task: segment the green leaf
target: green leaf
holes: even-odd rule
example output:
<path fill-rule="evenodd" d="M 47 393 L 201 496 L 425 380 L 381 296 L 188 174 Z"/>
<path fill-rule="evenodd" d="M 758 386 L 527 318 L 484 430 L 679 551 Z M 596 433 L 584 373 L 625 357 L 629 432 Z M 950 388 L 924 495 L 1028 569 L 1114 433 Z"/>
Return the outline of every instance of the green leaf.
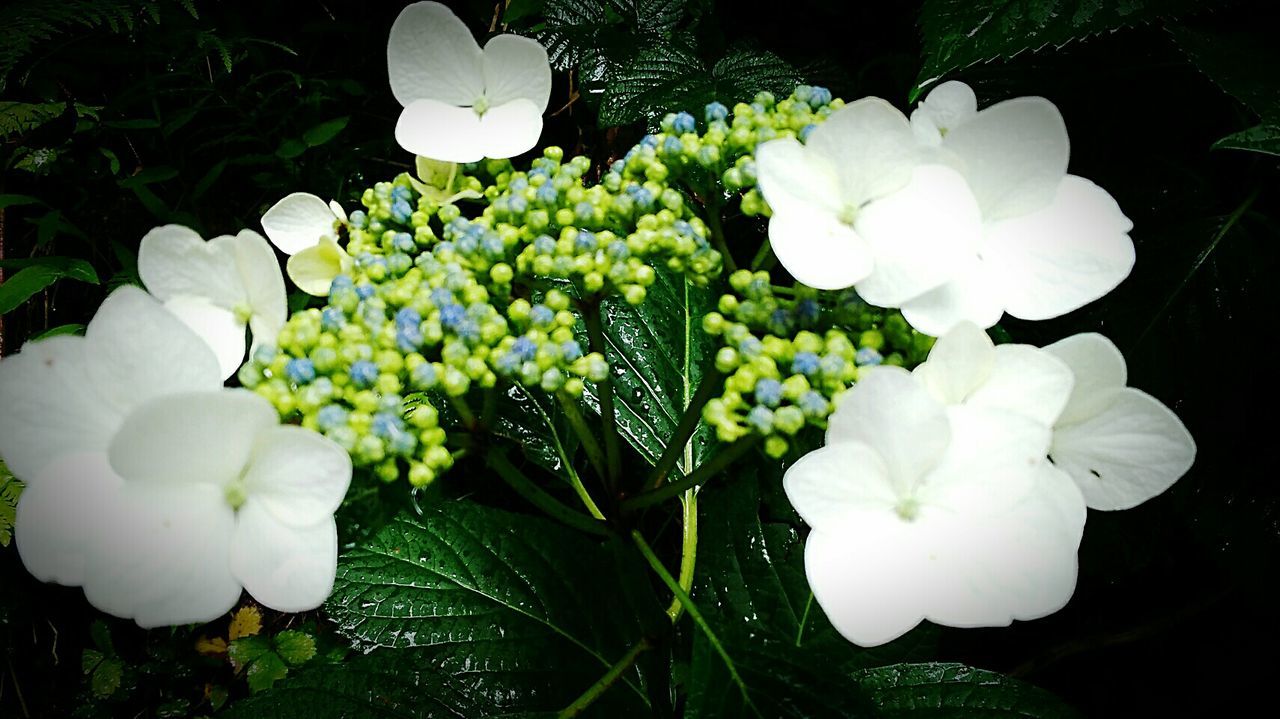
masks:
<path fill-rule="evenodd" d="M 686 281 L 683 275 L 657 267 L 657 277 L 642 304 L 634 308 L 617 296 L 606 297 L 601 308 L 606 345 L 605 356 L 615 371 L 613 381 L 618 429 L 624 438 L 650 463 L 656 463 L 674 433 L 685 408 L 693 397 L 704 375 L 713 366 L 715 346 L 712 338 L 701 330 L 702 317 L 713 308 L 713 292 L 708 288 L 700 288 Z M 688 474 L 702 462 L 713 446 L 713 431 L 701 424 L 693 437 L 692 452 L 677 465 L 681 472 Z M 596 387 L 589 386 L 585 398 L 598 413 L 599 409 Z"/>
<path fill-rule="evenodd" d="M 708 71 L 693 49 L 673 45 L 660 45 L 645 49 L 616 73 L 607 87 L 604 100 L 601 104 L 599 122 L 601 126 L 619 125 L 646 118 L 652 120 L 668 112 L 684 109 L 700 115 L 699 109 L 716 99 L 730 106 L 739 101 L 749 100 L 762 90 L 785 95 L 801 82 L 800 72 L 771 52 L 740 47 L 732 49 Z"/>
<path fill-rule="evenodd" d="M 761 476 L 748 469 L 745 476 L 718 488 L 712 484 L 700 495 L 699 506 L 705 518 L 701 523 L 700 546 L 717 548 L 699 553 L 693 598 L 700 607 L 707 607 L 706 615 L 748 686 L 754 705 L 767 716 L 857 715 L 867 702 L 848 682 L 849 673 L 865 667 L 927 656 L 937 632 L 932 626 L 921 627 L 898 640 L 874 649 L 858 648 L 838 634 L 812 596 L 804 571 L 803 545 L 797 528 L 800 524 L 781 493 L 778 471 Z M 728 716 L 743 713 L 740 694 L 707 641 L 695 638 L 688 705 L 692 716 Z"/>
<path fill-rule="evenodd" d="M 304 153 L 308 146 L 303 141 L 296 139 L 288 139 L 281 142 L 275 152 L 277 156 L 283 159 L 292 159 L 297 157 Z"/>
<path fill-rule="evenodd" d="M 350 116 L 342 116 L 325 122 L 308 129 L 303 135 L 303 141 L 310 147 L 316 147 L 327 143 L 333 139 L 346 127 L 350 120 Z"/>
<path fill-rule="evenodd" d="M 9 207 L 36 204 L 43 204 L 41 200 L 32 196 L 17 194 L 0 194 L 0 209 L 4 209 Z"/>
<path fill-rule="evenodd" d="M 13 135 L 21 135 L 32 131 L 44 124 L 59 117 L 68 109 L 64 103 L 29 103 L 9 101 L 0 101 L 0 138 L 7 139 Z"/>
<path fill-rule="evenodd" d="M 84 649 L 82 655 L 81 666 L 84 674 L 90 676 L 90 688 L 96 698 L 103 699 L 110 697 L 120 688 L 124 666 L 120 660 L 93 649 Z"/>
<path fill-rule="evenodd" d="M 509 440 L 520 447 L 526 458 L 555 475 L 564 476 L 572 469 L 573 450 L 576 446 L 576 438 L 569 427 L 562 411 L 541 392 L 530 392 L 519 385 L 515 385 L 499 395 L 493 433 Z"/>
<path fill-rule="evenodd" d="M 231 641 L 228 646 L 228 655 L 233 665 L 238 670 L 246 666 L 271 651 L 271 644 L 267 638 L 258 634 L 239 637 Z"/>
<path fill-rule="evenodd" d="M 1076 712 L 1054 696 L 1033 686 L 996 673 L 953 663 L 926 663 L 922 664 L 900 664 L 863 670 L 854 674 L 854 679 L 870 697 L 879 711 L 877 716 L 894 719 L 1066 719 L 1079 716 Z"/>
<path fill-rule="evenodd" d="M 215 183 L 227 166 L 229 160 L 223 159 L 211 167 L 197 182 L 192 191 L 192 199 L 197 199 L 204 195 Z"/>
<path fill-rule="evenodd" d="M 48 329 L 32 338 L 38 340 L 56 336 L 73 335 L 82 335 L 86 329 L 86 325 L 77 323 L 69 323 Z"/>
<path fill-rule="evenodd" d="M 535 38 L 546 47 L 553 66 L 561 70 L 584 66 L 591 71 L 580 73 L 587 78 L 615 68 L 620 61 L 656 40 L 667 39 L 684 14 L 685 0 L 546 0 L 544 28 Z"/>
<path fill-rule="evenodd" d="M 175 168 L 167 166 L 155 166 L 146 168 L 126 178 L 122 178 L 118 183 L 121 188 L 134 189 L 147 185 L 164 182 L 176 178 L 179 173 Z"/>
<path fill-rule="evenodd" d="M 288 664 L 296 666 L 305 663 L 314 657 L 316 653 L 315 641 L 311 636 L 296 630 L 286 630 L 277 634 L 274 639 L 274 644 L 276 651 Z"/>
<path fill-rule="evenodd" d="M 498 705 L 507 711 L 559 709 L 592 684 L 643 635 L 666 620 L 632 555 L 622 553 L 614 543 L 602 547 L 589 537 L 544 520 L 461 502 L 450 502 L 431 508 L 418 522 L 403 516 L 389 524 L 372 541 L 340 558 L 334 590 L 326 606 L 326 614 L 338 624 L 340 632 L 367 647 L 416 648 L 418 663 L 444 675 L 454 675 L 473 701 Z M 632 667 L 605 698 L 620 715 L 647 714 L 648 701 L 641 672 Z"/>
<path fill-rule="evenodd" d="M 914 102 L 925 87 L 934 83 L 949 73 L 980 63 L 998 59 L 1008 59 L 1022 52 L 1050 46 L 1059 47 L 1071 41 L 1200 9 L 1200 0 L 1127 0 L 1115 3 L 1092 0 L 924 0 L 920 15 L 923 40 L 923 65 L 909 100 Z"/>
<path fill-rule="evenodd" d="M 0 546 L 8 547 L 12 539 L 16 516 L 16 508 L 24 486 L 22 482 L 12 475 L 1 458 L 0 460 Z"/>
<path fill-rule="evenodd" d="M 59 279 L 66 278 L 97 285 L 99 281 L 94 268 L 86 261 L 81 259 L 56 257 L 43 259 L 25 267 L 6 279 L 0 287 L 0 314 L 7 314 Z"/>
<path fill-rule="evenodd" d="M 109 656 L 114 656 L 115 652 L 109 629 L 105 621 L 100 620 L 95 620 L 90 626 L 89 634 L 91 638 L 98 650 Z"/>
<path fill-rule="evenodd" d="M 247 683 L 251 691 L 256 693 L 268 689 L 276 682 L 286 677 L 288 673 L 288 668 L 282 658 L 274 652 L 267 652 L 256 659 L 249 665 L 246 675 Z"/>
<path fill-rule="evenodd" d="M 512 0 L 508 3 L 504 12 L 502 21 L 507 24 L 514 23 L 528 17 L 541 15 L 544 10 L 545 0 Z"/>
<path fill-rule="evenodd" d="M 408 717 L 469 719 L 496 714 L 499 710 L 494 705 L 474 696 L 467 684 L 448 674 L 431 669 L 417 650 L 376 651 L 351 658 L 340 664 L 312 664 L 303 670 L 295 672 L 269 690 L 234 703 L 220 716 L 229 719 L 350 719 L 354 717 L 373 719 L 404 719 Z M 475 675 L 483 677 L 486 672 L 483 668 Z"/>
<path fill-rule="evenodd" d="M 1225 137 L 1215 142 L 1212 147 L 1216 149 L 1237 149 L 1273 155 L 1280 155 L 1280 125 L 1272 124 L 1261 124 Z"/>

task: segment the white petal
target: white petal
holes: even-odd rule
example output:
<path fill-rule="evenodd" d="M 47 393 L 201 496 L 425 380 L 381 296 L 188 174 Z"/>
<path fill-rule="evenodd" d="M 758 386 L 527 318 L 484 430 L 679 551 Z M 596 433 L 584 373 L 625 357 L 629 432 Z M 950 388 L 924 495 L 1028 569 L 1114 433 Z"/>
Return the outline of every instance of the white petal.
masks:
<path fill-rule="evenodd" d="M 983 249 L 983 257 L 991 265 L 991 271 L 1002 277 L 1004 304 L 1009 313 L 1022 319 L 1041 320 L 1065 314 L 1105 295 L 1129 275 L 1135 260 L 1133 244 L 1127 234 L 1133 226 L 1108 193 L 1087 180 L 1069 175 L 1061 181 L 1051 204 L 1035 212 L 989 225 Z"/>
<path fill-rule="evenodd" d="M 888 470 L 890 481 L 904 496 L 936 465 L 951 439 L 950 425 L 942 405 L 935 400 L 918 380 L 905 370 L 897 367 L 877 367 L 865 371 L 857 383 L 843 395 L 829 420 L 827 436 L 828 445 L 852 441 L 865 443 L 879 454 Z"/>
<path fill-rule="evenodd" d="M 205 297 L 215 304 L 230 310 L 249 299 L 238 271 L 235 248 L 229 237 L 220 237 L 206 242 L 194 231 L 180 225 L 168 225 L 152 229 L 142 238 L 138 253 L 138 273 L 147 289 L 162 302 L 181 295 Z"/>
<path fill-rule="evenodd" d="M 91 452 L 64 456 L 45 467 L 36 481 L 30 482 L 21 495 L 16 513 L 15 538 L 17 549 L 28 571 L 39 580 L 73 586 L 82 585 L 90 539 L 97 536 L 94 527 L 103 520 L 102 504 L 120 488 L 122 481 L 110 468 L 105 453 Z"/>
<path fill-rule="evenodd" d="M 961 322 L 968 321 L 985 330 L 998 322 L 1003 313 L 1003 303 L 1000 293 L 999 278 L 992 275 L 985 262 L 976 258 L 971 258 L 958 270 L 954 279 L 902 304 L 902 312 L 905 319 L 917 330 L 936 337 L 945 334 Z"/>
<path fill-rule="evenodd" d="M 79 452 L 105 449 L 122 416 L 118 407 L 104 401 L 98 389 L 89 383 L 89 343 L 82 337 L 60 336 L 26 344 L 18 354 L 0 360 L 0 454 L 13 474 L 29 484 L 37 483 L 46 467 L 63 455 Z"/>
<path fill-rule="evenodd" d="M 287 196 L 276 203 L 262 216 L 261 223 L 268 238 L 284 254 L 293 255 L 316 244 L 321 237 L 333 234 L 336 215 L 333 209 L 320 198 L 308 193 L 297 192 Z"/>
<path fill-rule="evenodd" d="M 934 127 L 948 132 L 974 117 L 977 112 L 977 101 L 975 93 L 967 84 L 959 81 L 948 81 L 933 88 L 912 115 L 912 123 L 915 123 L 916 113 L 921 113 L 928 118 Z"/>
<path fill-rule="evenodd" d="M 986 407 L 1011 411 L 1050 427 L 1057 421 L 1071 394 L 1074 381 L 1073 373 L 1067 365 L 1052 354 L 1028 345 L 1002 345 L 994 349 L 994 363 L 988 379 L 969 396 L 966 403 L 974 407 Z"/>
<path fill-rule="evenodd" d="M 352 469 L 351 459 L 341 447 L 316 432 L 294 426 L 280 426 L 265 430 L 258 437 L 244 479 L 247 492 L 254 502 L 268 510 L 277 520 L 294 527 L 309 526 L 334 513 L 345 495 L 351 479 Z"/>
<path fill-rule="evenodd" d="M 1106 407 L 1093 417 L 1071 424 L 1060 424 L 1055 430 L 1050 454 L 1055 465 L 1067 472 L 1080 487 L 1089 507 L 1102 510 L 1128 509 L 1164 492 L 1192 466 L 1196 452 L 1195 442 L 1176 414 L 1150 395 L 1133 388 L 1109 389 L 1110 400 Z"/>
<path fill-rule="evenodd" d="M 323 237 L 319 243 L 303 250 L 292 256 L 287 263 L 287 271 L 290 278 L 299 289 L 311 295 L 323 297 L 329 295 L 333 279 L 339 275 L 350 271 L 354 265 L 354 261 L 332 237 Z"/>
<path fill-rule="evenodd" d="M 985 332 L 972 323 L 965 320 L 937 339 L 926 360 L 913 371 L 935 398 L 945 404 L 958 404 L 963 402 L 990 377 L 995 360 L 995 346 Z"/>
<path fill-rule="evenodd" d="M 248 463 L 256 438 L 279 421 L 275 411 L 266 400 L 248 390 L 226 389 L 213 392 L 173 394 L 151 400 L 128 416 L 111 442 L 109 454 L 112 467 L 128 482 L 166 485 L 203 483 L 221 488 L 241 476 Z"/>
<path fill-rule="evenodd" d="M 308 527 L 296 528 L 280 522 L 254 499 L 250 499 L 240 510 L 230 552 L 230 564 L 234 575 L 256 601 L 272 609 L 283 612 L 303 612 L 319 607 L 331 593 L 336 573 L 337 549 L 336 525 L 331 515 Z"/>
<path fill-rule="evenodd" d="M 552 74 L 546 50 L 537 42 L 529 38 L 508 34 L 492 37 L 483 49 L 484 94 L 491 107 L 502 105 L 516 99 L 527 99 L 533 103 L 539 115 L 546 110 L 551 90 Z"/>
<path fill-rule="evenodd" d="M 1119 349 L 1105 336 L 1095 333 L 1079 333 L 1042 348 L 1065 362 L 1073 373 L 1075 379 L 1071 397 L 1058 420 L 1060 424 L 1074 423 L 1093 417 L 1104 409 L 1111 399 L 1110 390 L 1127 386 L 1127 368 L 1125 360 Z"/>
<path fill-rule="evenodd" d="M 286 322 L 288 315 L 286 290 L 282 273 L 274 251 L 262 236 L 250 230 L 243 230 L 231 239 L 236 259 L 237 268 L 245 288 L 249 305 L 252 312 L 250 327 L 254 335 L 255 346 L 260 343 L 274 344 L 276 337 Z"/>
<path fill-rule="evenodd" d="M 1014 508 L 1032 491 L 1039 466 L 1044 463 L 1052 436 L 1050 428 L 1032 419 L 1008 411 L 964 406 L 952 406 L 947 409 L 951 441 L 933 469 L 924 480 L 919 496 L 922 503 L 958 516 L 978 517 Z"/>
<path fill-rule="evenodd" d="M 981 111 L 946 134 L 942 145 L 959 158 L 962 170 L 988 221 L 1018 216 L 1045 207 L 1052 201 L 1058 185 L 1066 173 L 1069 151 L 1067 132 L 1060 113 L 1052 103 L 1042 97 L 1019 97 L 996 104 Z"/>
<path fill-rule="evenodd" d="M 143 628 L 211 621 L 228 612 L 240 598 L 241 586 L 230 571 L 229 557 L 236 516 L 218 488 L 205 485 L 163 485 L 126 483 L 102 508 L 106 521 L 92 544 L 84 584 L 86 597 L 98 609 L 120 617 L 133 618 Z"/>
<path fill-rule="evenodd" d="M 907 118 L 893 106 L 879 98 L 869 97 L 851 103 L 833 113 L 811 133 L 807 141 L 810 151 L 829 159 L 839 173 L 842 199 L 855 207 L 906 186 L 918 157 L 915 140 Z"/>
<path fill-rule="evenodd" d="M 219 376 L 224 380 L 234 375 L 244 361 L 246 348 L 246 325 L 231 310 L 215 305 L 206 298 L 179 294 L 167 301 L 164 307 L 199 337 L 216 356 L 219 367 Z"/>
<path fill-rule="evenodd" d="M 905 187 L 868 204 L 858 213 L 854 228 L 870 244 L 875 260 L 874 271 L 856 285 L 858 295 L 870 304 L 882 307 L 895 307 L 942 284 L 955 274 L 956 269 L 977 251 L 982 235 L 981 214 L 965 180 L 954 170 L 938 165 L 919 166 Z"/>
<path fill-rule="evenodd" d="M 122 287 L 107 297 L 86 330 L 85 337 L 91 344 L 90 382 L 106 399 L 123 413 L 150 398 L 181 391 L 211 390 L 221 387 L 224 376 L 219 369 L 219 359 L 201 338 L 152 297 L 135 287 Z"/>
<path fill-rule="evenodd" d="M 465 24 L 445 6 L 435 2 L 418 2 L 404 8 L 393 22 L 387 48 L 388 66 L 393 96 L 405 107 L 419 99 L 432 99 L 456 106 L 469 106 L 484 93 L 484 82 L 482 66 L 483 53 Z"/>
<path fill-rule="evenodd" d="M 330 200 L 328 205 L 335 218 L 344 225 L 348 223 L 348 215 L 341 205 L 335 200 Z"/>
<path fill-rule="evenodd" d="M 481 146 L 485 157 L 499 159 L 513 157 L 532 149 L 537 143 L 541 135 L 543 125 L 542 112 L 533 102 L 521 97 L 489 109 L 480 119 Z"/>
<path fill-rule="evenodd" d="M 787 470 L 784 479 L 784 488 L 789 500 L 807 524 L 816 529 L 840 527 L 843 523 L 842 516 L 851 510 L 878 508 L 886 512 L 892 512 L 899 499 L 883 461 L 873 449 L 861 442 L 835 442 L 804 455 Z"/>
<path fill-rule="evenodd" d="M 842 209 L 838 175 L 832 162 L 816 151 L 807 149 L 793 138 L 780 138 L 760 144 L 756 149 L 756 169 L 760 191 L 775 215 L 815 212 L 834 214 Z"/>
<path fill-rule="evenodd" d="M 395 136 L 398 144 L 407 151 L 433 159 L 462 163 L 479 161 L 484 158 L 485 139 L 481 130 L 481 119 L 469 108 L 453 106 L 433 99 L 419 99 L 407 105 L 398 120 L 395 130 Z"/>
<path fill-rule="evenodd" d="M 808 212 L 775 212 L 770 219 L 768 233 L 772 249 L 779 262 L 797 281 L 817 289 L 832 290 L 846 288 L 865 278 L 873 270 L 874 262 L 869 245 L 858 233 L 838 220 L 834 215 L 815 208 Z"/>
<path fill-rule="evenodd" d="M 815 598 L 835 627 L 847 639 L 865 648 L 884 644 L 907 632 L 924 618 L 926 604 L 940 594 L 938 560 L 931 555 L 932 538 L 889 512 L 867 513 L 862 520 L 838 531 L 815 530 L 807 537 L 805 549 L 806 575 Z"/>

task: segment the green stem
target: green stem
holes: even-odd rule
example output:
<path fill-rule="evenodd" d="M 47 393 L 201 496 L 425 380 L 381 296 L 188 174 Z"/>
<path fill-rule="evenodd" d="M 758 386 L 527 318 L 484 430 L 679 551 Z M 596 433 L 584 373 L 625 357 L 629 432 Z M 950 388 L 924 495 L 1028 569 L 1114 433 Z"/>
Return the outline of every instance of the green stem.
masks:
<path fill-rule="evenodd" d="M 577 716 L 588 708 L 622 676 L 634 663 L 639 655 L 653 646 L 650 640 L 646 637 L 638 642 L 595 683 L 590 687 L 570 705 L 558 713 L 558 717 L 565 719 Z"/>
<path fill-rule="evenodd" d="M 597 520 L 602 521 L 606 521 L 606 517 L 592 498 L 582 482 L 580 477 L 571 464 L 566 463 L 566 469 L 569 475 L 571 485 L 586 509 Z"/>
<path fill-rule="evenodd" d="M 722 374 L 713 369 L 703 377 L 698 388 L 679 421 L 673 436 L 655 466 L 646 485 L 652 488 L 661 486 L 683 455 L 690 440 L 700 424 L 703 407 L 722 388 L 721 384 Z"/>
<path fill-rule="evenodd" d="M 766 239 L 752 261 L 751 266 L 752 271 L 756 271 L 762 269 L 770 269 L 776 262 L 776 256 L 773 254 L 770 241 Z"/>
<path fill-rule="evenodd" d="M 751 702 L 745 685 L 734 664 L 718 638 L 688 594 L 677 582 L 668 571 L 639 532 L 634 530 L 630 533 L 633 541 L 654 571 L 673 593 L 695 623 L 703 632 L 723 661 L 729 673 L 741 692 L 744 704 L 750 706 Z"/>
<path fill-rule="evenodd" d="M 682 479 L 664 485 L 623 501 L 621 505 L 624 510 L 630 510 L 647 506 L 663 501 L 702 484 L 717 475 L 748 451 L 755 447 L 760 438 L 757 434 L 737 441 Z"/>
<path fill-rule="evenodd" d="M 712 202 L 707 204 L 707 224 L 711 234 L 711 241 L 716 250 L 722 255 L 723 266 L 729 273 L 737 269 L 736 264 L 728 247 L 721 219 L 721 206 L 719 202 Z"/>
<path fill-rule="evenodd" d="M 801 645 L 804 629 L 811 610 L 814 599 L 814 593 L 810 591 L 797 632 L 795 640 L 795 645 L 798 649 Z"/>
<path fill-rule="evenodd" d="M 600 412 L 602 417 L 607 471 L 606 478 L 611 493 L 616 494 L 621 472 L 620 438 L 618 433 L 614 403 L 613 377 L 611 372 L 602 382 L 598 383 L 599 391 Z M 591 350 L 605 356 L 605 338 L 601 318 L 600 306 L 598 302 L 592 302 L 584 307 L 583 313 Z"/>
<path fill-rule="evenodd" d="M 587 456 L 594 469 L 601 477 L 605 477 L 605 456 L 595 436 L 583 416 L 575 398 L 563 392 L 556 392 L 557 396 L 573 430 L 578 437 Z"/>
<path fill-rule="evenodd" d="M 497 393 L 498 391 L 496 387 L 488 387 L 483 390 L 483 401 L 480 419 L 479 426 L 487 430 L 492 428 L 494 420 L 496 416 L 497 402 Z"/>
<path fill-rule="evenodd" d="M 489 467 L 498 473 L 500 477 L 520 495 L 552 517 L 567 525 L 583 531 L 599 535 L 609 535 L 608 531 L 603 524 L 566 506 L 537 486 L 509 461 L 504 453 L 495 451 L 488 454 L 487 461 Z"/>
<path fill-rule="evenodd" d="M 698 539 L 697 489 L 686 490 L 683 500 L 682 554 L 678 580 L 679 585 L 686 593 L 691 590 L 695 570 Z M 673 624 L 683 615 L 684 605 L 678 597 L 673 597 L 672 603 L 666 611 Z"/>
<path fill-rule="evenodd" d="M 474 432 L 478 427 L 476 416 L 464 396 L 448 396 L 448 400 L 459 414 L 468 430 Z"/>

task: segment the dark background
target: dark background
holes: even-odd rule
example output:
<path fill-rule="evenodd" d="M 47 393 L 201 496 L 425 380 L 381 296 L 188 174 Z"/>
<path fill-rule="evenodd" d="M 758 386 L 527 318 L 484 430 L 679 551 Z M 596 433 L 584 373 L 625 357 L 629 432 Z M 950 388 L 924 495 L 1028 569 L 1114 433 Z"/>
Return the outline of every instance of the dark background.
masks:
<path fill-rule="evenodd" d="M 1196 466 L 1171 491 L 1132 511 L 1089 515 L 1076 597 L 1056 616 L 1006 629 L 943 631 L 938 657 L 1012 674 L 1055 692 L 1090 716 L 1226 716 L 1255 699 L 1267 706 L 1280 625 L 1274 613 L 1280 514 L 1271 448 L 1276 438 L 1273 339 L 1277 324 L 1276 156 L 1209 148 L 1215 140 L 1256 120 L 1192 64 L 1164 25 L 1153 23 L 953 73 L 976 88 L 982 105 L 1015 95 L 1041 94 L 1059 104 L 1072 137 L 1072 170 L 1109 190 L 1134 222 L 1138 261 L 1132 276 L 1111 297 L 1049 323 L 1005 323 L 1014 340 L 1043 344 L 1080 330 L 1099 330 L 1114 339 L 1129 359 L 1131 384 L 1153 393 L 1181 416 L 1200 445 Z M 283 3 L 194 2 L 198 19 L 178 2 L 155 4 L 160 20 L 141 19 L 131 28 L 73 26 L 37 43 L 8 77 L 0 99 L 97 106 L 98 121 L 69 110 L 29 132 L 9 133 L 0 146 L 0 192 L 34 196 L 42 202 L 0 209 L 4 259 L 52 255 L 89 259 L 102 284 L 62 280 L 3 319 L 4 353 L 52 326 L 85 322 L 111 287 L 136 280 L 132 263 L 141 234 L 164 221 L 188 224 L 207 236 L 255 226 L 264 208 L 291 191 L 308 191 L 353 205 L 362 187 L 410 168 L 391 135 L 399 111 L 386 82 L 385 36 L 402 3 L 329 1 Z M 917 3 L 792 0 L 786 3 L 718 2 L 696 28 L 707 53 L 744 39 L 770 49 L 846 99 L 878 94 L 903 108 L 921 63 Z M 57 714 L 71 707 L 92 612 L 79 591 L 43 585 L 27 576 L 12 546 L 0 550 L 0 670 L 8 678 L 0 695 L 0 717 Z M 589 102 L 580 100 L 549 118 L 543 141 L 603 160 L 623 153 L 644 128 L 600 130 Z M 1257 39 L 1264 30 L 1248 2 L 1221 9 L 1207 5 L 1191 22 Z M 309 128 L 349 115 L 349 122 L 332 140 L 292 155 Z M 480 36 L 489 27 L 494 2 L 449 2 Z M 550 113 L 570 101 L 566 75 L 557 72 Z M 54 154 L 35 170 L 19 166 L 42 148 Z"/>

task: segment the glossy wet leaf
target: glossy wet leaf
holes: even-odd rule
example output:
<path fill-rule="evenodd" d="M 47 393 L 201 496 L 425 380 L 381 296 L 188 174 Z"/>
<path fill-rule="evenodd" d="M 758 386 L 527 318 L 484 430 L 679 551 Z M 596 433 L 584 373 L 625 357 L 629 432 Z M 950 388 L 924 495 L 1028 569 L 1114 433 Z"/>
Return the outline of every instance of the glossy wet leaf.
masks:
<path fill-rule="evenodd" d="M 712 290 L 694 286 L 675 273 L 659 268 L 656 282 L 649 288 L 645 302 L 634 308 L 617 297 L 606 298 L 601 309 L 606 345 L 606 357 L 612 369 L 618 429 L 622 436 L 650 463 L 655 463 L 668 444 L 686 407 L 714 360 L 714 339 L 701 330 L 701 319 L 713 306 Z M 686 474 L 701 463 L 711 450 L 714 438 L 710 429 L 702 424 L 692 439 L 692 452 L 678 463 L 678 469 Z M 595 387 L 589 386 L 585 399 L 598 411 Z"/>
<path fill-rule="evenodd" d="M 307 662 L 315 656 L 316 652 L 315 640 L 310 636 L 300 631 L 294 630 L 284 630 L 275 636 L 273 640 L 276 651 L 288 664 L 296 666 Z"/>
<path fill-rule="evenodd" d="M 36 294 L 50 286 L 59 279 L 72 279 L 97 285 L 99 281 L 97 275 L 91 264 L 85 260 L 76 258 L 55 257 L 43 259 L 29 264 L 6 278 L 0 286 L 0 314 L 6 314 L 22 304 Z"/>
<path fill-rule="evenodd" d="M 9 472 L 6 465 L 0 459 L 0 546 L 8 547 L 12 539 L 17 505 L 24 486 L 20 481 Z"/>
<path fill-rule="evenodd" d="M 544 520 L 459 501 L 436 506 L 417 521 L 402 517 L 385 527 L 375 538 L 340 559 L 334 591 L 324 610 L 344 635 L 366 648 L 415 649 L 420 665 L 456 678 L 458 686 L 476 701 L 489 702 L 506 710 L 560 709 L 598 679 L 653 623 L 665 620 L 639 567 L 588 537 Z M 646 712 L 645 678 L 632 669 L 604 699 L 618 712 Z"/>
<path fill-rule="evenodd" d="M 497 401 L 495 425 L 492 429 L 493 433 L 509 440 L 521 448 L 526 458 L 554 474 L 564 476 L 571 466 L 577 442 L 562 412 L 553 400 L 540 391 L 531 392 L 517 384 L 500 393 Z"/>
<path fill-rule="evenodd" d="M 1218 149 L 1234 149 L 1252 151 L 1272 155 L 1280 155 L 1280 125 L 1267 123 L 1255 126 L 1227 136 L 1214 143 L 1213 148 Z"/>
<path fill-rule="evenodd" d="M 854 678 L 878 709 L 877 716 L 894 719 L 1067 719 L 1079 716 L 1073 709 L 1051 694 L 1029 684 L 992 672 L 954 663 L 925 663 L 921 664 L 900 664 L 863 670 L 854 674 Z"/>
<path fill-rule="evenodd" d="M 1275 77 L 1275 69 L 1280 61 L 1280 51 L 1269 39 L 1250 31 L 1221 29 L 1213 26 L 1199 27 L 1180 26 L 1172 30 L 1173 37 L 1194 65 L 1224 91 L 1242 103 L 1262 119 L 1263 123 L 1226 136 L 1214 143 L 1214 147 L 1245 150 L 1275 155 L 1280 153 L 1280 84 Z"/>
<path fill-rule="evenodd" d="M 1121 3 L 1099 2 L 1095 0 L 925 0 L 920 14 L 923 43 L 923 64 L 910 99 L 914 101 L 923 89 L 954 71 L 982 62 L 1011 58 L 1021 52 L 1061 46 L 1071 41 L 1127 27 L 1172 17 L 1202 7 L 1198 0 L 1131 0 Z"/>
<path fill-rule="evenodd" d="M 803 548 L 798 522 L 780 494 L 776 471 L 760 479 L 749 469 L 747 477 L 701 493 L 699 505 L 704 515 L 700 546 L 715 549 L 701 552 L 693 596 L 720 637 L 748 685 L 754 705 L 766 716 L 855 715 L 869 706 L 848 680 L 848 674 L 861 668 L 928 656 L 938 630 L 925 625 L 882 647 L 862 649 L 841 638 L 813 599 L 804 573 Z M 689 702 L 690 716 L 727 716 L 746 711 L 722 664 L 703 637 L 695 639 Z"/>
<path fill-rule="evenodd" d="M 252 692 L 259 692 L 269 689 L 273 684 L 288 675 L 289 669 L 282 658 L 274 652 L 266 652 L 250 663 L 246 672 L 247 684 Z"/>

